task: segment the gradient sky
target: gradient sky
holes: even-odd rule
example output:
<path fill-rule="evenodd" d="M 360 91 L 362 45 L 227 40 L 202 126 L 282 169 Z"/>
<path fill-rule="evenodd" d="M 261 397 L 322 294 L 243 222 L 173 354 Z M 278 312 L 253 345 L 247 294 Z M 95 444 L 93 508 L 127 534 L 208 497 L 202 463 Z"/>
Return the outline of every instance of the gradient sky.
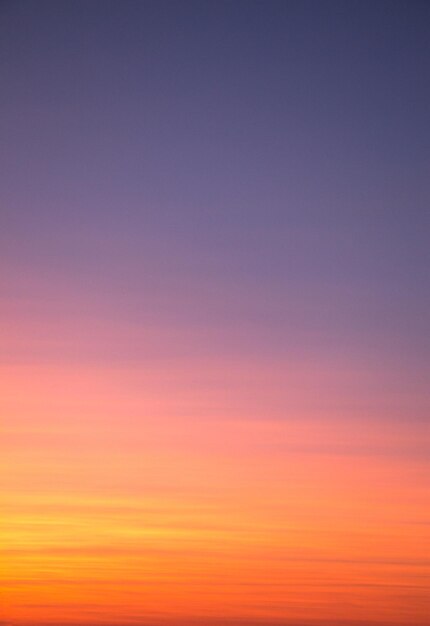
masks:
<path fill-rule="evenodd" d="M 430 611 L 430 430 L 429 426 L 430 298 L 430 3 L 417 1 L 103 1 L 12 1 L 0 3 L 1 154 L 0 293 L 1 524 L 2 626 L 428 626 Z"/>

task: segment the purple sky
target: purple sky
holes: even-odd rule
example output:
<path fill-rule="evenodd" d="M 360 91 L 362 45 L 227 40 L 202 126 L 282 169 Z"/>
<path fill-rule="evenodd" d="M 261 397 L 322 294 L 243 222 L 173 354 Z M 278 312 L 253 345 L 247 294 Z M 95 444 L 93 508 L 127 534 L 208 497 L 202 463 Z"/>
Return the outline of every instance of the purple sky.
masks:
<path fill-rule="evenodd" d="M 274 352 L 312 349 L 316 345 L 342 353 L 358 350 L 370 359 L 407 360 L 409 374 L 414 377 L 428 354 L 428 245 L 429 155 L 428 4 L 424 2 L 357 2 L 179 2 L 28 2 L 2 3 L 0 24 L 2 93 L 2 218 L 1 253 L 4 264 L 52 283 L 78 284 L 108 298 L 107 312 L 119 308 L 121 315 L 159 317 L 202 328 L 213 341 L 239 342 L 238 350 Z"/>

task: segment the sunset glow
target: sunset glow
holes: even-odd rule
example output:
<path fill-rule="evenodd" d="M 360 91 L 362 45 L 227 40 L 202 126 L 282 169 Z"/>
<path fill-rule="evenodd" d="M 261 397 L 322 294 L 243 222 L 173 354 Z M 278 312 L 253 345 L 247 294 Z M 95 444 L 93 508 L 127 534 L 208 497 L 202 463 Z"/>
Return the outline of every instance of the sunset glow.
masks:
<path fill-rule="evenodd" d="M 420 2 L 402 3 L 344 3 L 44 2 L 6 3 L 0 10 L 7 126 L 2 188 L 0 413 L 2 626 L 429 626 L 430 612 L 430 511 L 429 346 L 428 233 L 428 147 L 414 139 L 430 93 L 421 80 L 429 50 L 424 17 L 429 20 L 429 8 Z M 404 148 L 392 149 L 393 124 Z M 363 27 L 373 23 L 377 37 Z"/>

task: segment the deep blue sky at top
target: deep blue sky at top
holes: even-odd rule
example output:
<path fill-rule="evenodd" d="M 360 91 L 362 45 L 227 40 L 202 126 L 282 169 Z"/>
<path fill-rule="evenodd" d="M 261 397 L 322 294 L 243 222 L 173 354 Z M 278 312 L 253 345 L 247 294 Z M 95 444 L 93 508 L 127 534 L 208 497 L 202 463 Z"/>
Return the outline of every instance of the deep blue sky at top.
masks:
<path fill-rule="evenodd" d="M 210 325 L 251 323 L 253 338 L 262 333 L 274 347 L 291 334 L 310 344 L 317 336 L 345 342 L 345 349 L 361 344 L 399 350 L 421 360 L 429 312 L 428 263 L 430 150 L 429 131 L 430 6 L 427 1 L 214 2 L 97 2 L 3 2 L 0 7 L 1 147 L 1 257 L 6 267 L 39 275 L 56 271 L 60 282 L 81 282 L 155 313 Z M 174 300 L 178 292 L 187 294 L 189 304 Z M 160 299 L 157 289 L 174 295 Z"/>

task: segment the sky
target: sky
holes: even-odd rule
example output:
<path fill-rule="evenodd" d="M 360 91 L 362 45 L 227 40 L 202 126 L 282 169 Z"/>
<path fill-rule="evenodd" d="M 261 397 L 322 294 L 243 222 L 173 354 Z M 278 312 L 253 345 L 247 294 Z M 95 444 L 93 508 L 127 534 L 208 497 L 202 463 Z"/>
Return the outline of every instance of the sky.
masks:
<path fill-rule="evenodd" d="M 1 626 L 427 626 L 430 613 L 430 371 L 430 123 L 430 4 L 415 0 L 154 1 L 4 0 L 0 5 L 0 344 Z"/>

